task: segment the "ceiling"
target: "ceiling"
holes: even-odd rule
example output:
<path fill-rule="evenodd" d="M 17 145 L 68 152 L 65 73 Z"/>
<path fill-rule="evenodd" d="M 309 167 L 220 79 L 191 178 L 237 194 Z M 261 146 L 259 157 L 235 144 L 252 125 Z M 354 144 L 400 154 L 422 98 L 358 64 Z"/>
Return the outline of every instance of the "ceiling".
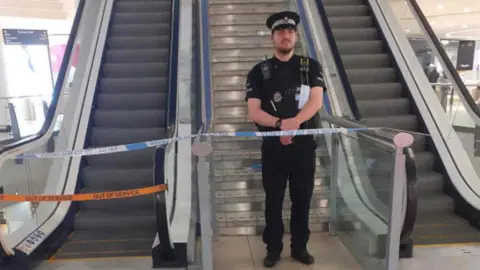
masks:
<path fill-rule="evenodd" d="M 480 1 L 476 0 L 417 0 L 418 3 L 433 29 L 439 38 L 466 39 L 473 39 L 480 40 Z M 405 0 L 390 0 L 391 6 L 402 27 L 409 36 L 422 36 L 424 35 Z"/>

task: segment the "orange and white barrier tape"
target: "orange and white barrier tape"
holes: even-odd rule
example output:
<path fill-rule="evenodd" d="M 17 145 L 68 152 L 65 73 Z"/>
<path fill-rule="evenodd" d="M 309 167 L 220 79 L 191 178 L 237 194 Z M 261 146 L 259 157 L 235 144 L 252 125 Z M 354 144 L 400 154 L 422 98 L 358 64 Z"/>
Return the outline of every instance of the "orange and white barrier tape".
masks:
<path fill-rule="evenodd" d="M 125 190 L 93 193 L 83 194 L 61 195 L 26 195 L 0 194 L 0 201 L 4 201 L 23 202 L 27 201 L 32 202 L 48 202 L 71 201 L 81 201 L 104 200 L 117 199 L 135 197 L 147 195 L 165 191 L 168 189 L 167 184 L 159 185 L 136 189 Z"/>

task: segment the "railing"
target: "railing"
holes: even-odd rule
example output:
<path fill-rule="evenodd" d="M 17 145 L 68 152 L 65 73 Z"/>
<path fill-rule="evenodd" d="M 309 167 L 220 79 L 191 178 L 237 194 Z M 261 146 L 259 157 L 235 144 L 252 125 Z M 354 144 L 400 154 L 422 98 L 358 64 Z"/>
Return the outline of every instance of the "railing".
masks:
<path fill-rule="evenodd" d="M 68 73 L 73 52 L 75 47 L 81 19 L 84 14 L 85 4 L 86 0 L 80 0 L 78 3 L 77 10 L 73 22 L 71 30 L 66 47 L 65 52 L 60 69 L 57 81 L 54 88 L 51 102 L 47 112 L 42 126 L 38 132 L 34 135 L 26 137 L 9 144 L 0 146 L 0 154 L 3 156 L 9 155 L 9 153 L 21 151 L 26 151 L 39 146 L 34 143 L 40 141 L 46 137 L 50 137 L 55 128 L 55 123 L 58 115 L 62 113 L 63 104 L 61 97 L 64 98 L 64 91 L 67 91 L 65 85 L 68 79 L 67 73 L 71 74 L 73 72 L 69 72 Z M 20 168 L 15 167 L 15 165 L 12 165 L 19 172 L 13 173 L 15 177 L 15 182 L 11 181 L 13 178 L 11 172 L 4 175 L 3 171 L 4 179 L 7 183 L 18 188 L 27 182 L 30 182 L 30 176 L 22 174 L 28 171 L 28 166 L 25 165 Z M 3 236 L 0 237 L 2 252 L 9 256 L 13 256 L 15 253 L 11 245 L 7 245 Z M 5 170 L 4 166 L 11 165 L 8 160 L 2 159 L 0 162 L 0 167 Z M 26 228 L 24 229 L 27 231 L 30 229 Z"/>
<path fill-rule="evenodd" d="M 177 151 L 176 142 L 173 142 L 168 145 L 157 148 L 154 157 L 154 185 L 163 184 L 169 185 L 168 191 L 159 193 L 155 194 L 155 206 L 157 218 L 157 238 L 152 248 L 153 267 L 158 267 L 169 262 L 176 262 L 177 256 L 171 235 L 170 228 L 176 210 L 177 176 L 176 172 L 177 162 L 174 161 L 175 164 L 168 164 L 169 158 L 172 154 L 175 156 Z M 175 137 L 177 133 L 178 118 L 177 114 L 178 90 L 177 86 L 178 80 L 178 69 L 180 10 L 180 1 L 173 0 L 172 3 L 172 23 L 170 33 L 170 54 L 169 58 L 168 75 L 167 111 L 165 117 L 166 129 L 165 134 L 165 138 Z M 167 202 L 167 192 L 169 196 L 173 196 L 171 206 Z M 172 169 L 167 167 L 173 167 L 173 175 L 167 173 Z"/>

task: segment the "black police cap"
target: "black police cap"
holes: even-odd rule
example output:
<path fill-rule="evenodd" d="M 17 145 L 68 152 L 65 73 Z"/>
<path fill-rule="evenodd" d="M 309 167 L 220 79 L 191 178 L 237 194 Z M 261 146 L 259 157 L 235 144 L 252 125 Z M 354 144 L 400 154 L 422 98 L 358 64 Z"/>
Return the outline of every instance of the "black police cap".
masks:
<path fill-rule="evenodd" d="M 266 21 L 266 23 L 267 27 L 273 31 L 279 29 L 297 29 L 297 25 L 299 24 L 300 20 L 300 18 L 298 14 L 294 12 L 290 11 L 285 11 L 281 12 L 275 13 L 268 17 Z"/>

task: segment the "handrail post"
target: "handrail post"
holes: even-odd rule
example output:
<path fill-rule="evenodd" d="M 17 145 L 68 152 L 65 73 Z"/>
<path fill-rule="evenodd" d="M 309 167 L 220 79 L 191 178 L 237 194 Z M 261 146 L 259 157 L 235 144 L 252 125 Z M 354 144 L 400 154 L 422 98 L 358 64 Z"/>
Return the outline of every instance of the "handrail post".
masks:
<path fill-rule="evenodd" d="M 399 133 L 394 138 L 394 143 L 396 147 L 393 157 L 394 161 L 391 184 L 389 210 L 390 215 L 388 225 L 387 253 L 386 264 L 386 270 L 399 270 L 400 237 L 403 223 L 405 218 L 404 203 L 404 196 L 407 182 L 406 167 L 406 157 L 404 153 L 404 149 L 412 144 L 414 139 L 412 135 L 407 133 Z"/>
<path fill-rule="evenodd" d="M 330 235 L 335 236 L 337 235 L 336 229 L 337 223 L 337 204 L 336 204 L 338 196 L 337 194 L 338 180 L 338 169 L 339 171 L 338 163 L 338 159 L 339 151 L 338 153 L 339 142 L 341 134 L 336 133 L 332 133 L 332 149 L 331 164 L 330 187 L 330 199 L 329 203 L 330 207 L 329 208 L 330 212 L 329 217 L 330 218 L 329 225 L 329 231 Z"/>

